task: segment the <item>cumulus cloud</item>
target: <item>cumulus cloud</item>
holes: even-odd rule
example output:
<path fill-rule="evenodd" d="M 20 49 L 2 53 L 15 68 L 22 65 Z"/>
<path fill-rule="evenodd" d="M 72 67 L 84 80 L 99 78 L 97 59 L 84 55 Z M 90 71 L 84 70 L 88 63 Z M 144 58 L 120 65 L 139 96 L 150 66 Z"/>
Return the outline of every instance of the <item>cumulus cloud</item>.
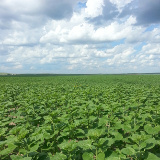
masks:
<path fill-rule="evenodd" d="M 73 0 L 63 0 L 59 1 L 53 0 L 33 0 L 35 1 L 29 0 L 25 1 L 17 0 L 1 0 L 0 7 L 0 28 L 7 29 L 14 21 L 18 21 L 27 23 L 33 27 L 34 26 L 38 26 L 43 24 L 44 22 L 48 20 L 48 18 L 54 19 L 58 20 L 67 18 L 67 19 L 71 17 L 73 12 L 73 8 L 75 5 L 77 1 Z"/>
<path fill-rule="evenodd" d="M 132 1 L 130 5 L 126 5 L 122 11 L 122 12 L 119 17 L 122 17 L 127 16 L 131 14 L 135 16 L 136 16 L 137 21 L 137 25 L 142 25 L 146 26 L 144 25 L 156 24 L 160 23 L 160 1 L 158 0 L 153 0 L 155 1 L 150 0 L 146 0 L 145 3 L 139 0 L 134 0 L 136 1 Z"/>
<path fill-rule="evenodd" d="M 40 42 L 45 43 L 73 43 L 82 44 L 87 43 L 85 44 L 94 43 L 109 42 L 126 38 L 127 39 L 128 39 L 130 34 L 131 36 L 133 32 L 138 32 L 140 29 L 137 27 L 133 27 L 132 25 L 136 23 L 136 19 L 134 17 L 130 16 L 127 20 L 121 23 L 119 23 L 116 21 L 107 26 L 97 28 L 92 24 L 86 23 L 88 22 L 83 21 L 83 23 L 72 25 L 74 26 L 69 26 L 64 29 L 62 26 L 64 25 L 65 26 L 67 22 L 65 22 L 61 23 L 61 27 L 59 26 L 54 26 L 54 22 L 52 29 L 43 36 L 41 37 Z"/>
<path fill-rule="evenodd" d="M 116 6 L 120 12 L 122 11 L 123 7 L 132 2 L 134 0 L 110 0 L 110 2 L 114 4 L 115 6 L 116 4 Z"/>
<path fill-rule="evenodd" d="M 87 15 L 88 16 L 93 18 L 94 17 L 98 17 L 96 16 L 102 15 L 103 8 L 104 4 L 103 0 L 88 0 L 86 4 L 87 8 L 86 7 L 85 11 Z"/>
<path fill-rule="evenodd" d="M 61 0 L 63 1 L 47 0 L 24 1 L 18 0 L 1 0 L 0 7 L 0 71 L 23 73 L 49 72 L 56 73 L 104 73 L 151 72 L 158 71 L 160 66 L 160 37 L 159 0 L 152 1 L 148 0 L 145 3 L 138 0 L 85 0 Z"/>
<path fill-rule="evenodd" d="M 160 44 L 149 44 L 151 43 L 148 44 L 143 46 L 142 48 L 142 52 L 146 54 L 150 54 L 151 56 L 156 55 L 160 55 Z"/>

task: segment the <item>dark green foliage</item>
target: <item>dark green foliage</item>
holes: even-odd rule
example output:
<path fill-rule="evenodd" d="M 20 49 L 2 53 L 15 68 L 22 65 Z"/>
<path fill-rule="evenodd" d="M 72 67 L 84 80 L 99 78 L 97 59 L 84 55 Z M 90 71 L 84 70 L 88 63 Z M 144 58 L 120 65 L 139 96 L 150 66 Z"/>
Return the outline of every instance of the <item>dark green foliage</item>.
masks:
<path fill-rule="evenodd" d="M 27 77 L 23 76 L 19 77 L 0 77 L 0 159 L 5 160 L 93 160 L 145 160 L 160 159 L 160 75 L 98 75 L 100 76 L 92 75 L 88 76 L 82 75 L 80 76 L 37 76 Z"/>

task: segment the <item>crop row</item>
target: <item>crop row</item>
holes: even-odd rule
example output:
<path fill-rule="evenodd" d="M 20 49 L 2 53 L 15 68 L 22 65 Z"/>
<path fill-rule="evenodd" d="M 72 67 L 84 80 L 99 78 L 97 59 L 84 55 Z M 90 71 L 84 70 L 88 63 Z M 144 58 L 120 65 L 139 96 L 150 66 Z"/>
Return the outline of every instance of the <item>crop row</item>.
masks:
<path fill-rule="evenodd" d="M 109 77 L 101 76 L 85 76 L 69 77 L 15 77 L 13 80 L 12 77 L 5 77 L 0 79 L 1 83 L 0 104 L 0 159 L 5 160 L 18 160 L 16 159 L 25 160 L 73 160 L 128 160 L 153 160 L 160 159 L 160 86 L 158 82 L 160 77 L 157 77 L 157 81 L 149 76 L 130 77 L 116 76 Z"/>

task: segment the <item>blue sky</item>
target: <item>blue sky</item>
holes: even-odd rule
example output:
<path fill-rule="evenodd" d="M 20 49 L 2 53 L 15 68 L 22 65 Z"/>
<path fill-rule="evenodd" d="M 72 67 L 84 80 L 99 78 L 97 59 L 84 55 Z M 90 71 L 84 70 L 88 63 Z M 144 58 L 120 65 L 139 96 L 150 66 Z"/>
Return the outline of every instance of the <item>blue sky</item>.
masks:
<path fill-rule="evenodd" d="M 29 0 L 25 1 L 19 0 L 1 0 L 0 7 L 0 72 L 15 73 L 63 73 L 67 74 L 110 73 L 131 73 L 160 72 L 160 0 L 145 0 L 145 3 L 140 0 L 63 0 L 59 1 L 53 0 Z"/>

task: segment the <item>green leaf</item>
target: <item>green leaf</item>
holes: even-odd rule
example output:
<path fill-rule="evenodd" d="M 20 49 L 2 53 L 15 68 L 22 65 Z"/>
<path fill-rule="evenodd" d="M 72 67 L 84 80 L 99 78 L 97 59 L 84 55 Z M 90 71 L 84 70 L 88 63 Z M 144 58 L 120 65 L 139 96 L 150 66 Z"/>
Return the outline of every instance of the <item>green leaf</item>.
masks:
<path fill-rule="evenodd" d="M 27 154 L 25 153 L 29 152 L 25 149 L 19 149 L 19 152 L 23 154 Z"/>
<path fill-rule="evenodd" d="M 131 138 L 134 142 L 138 143 L 141 139 L 141 135 L 135 134 L 133 134 Z"/>
<path fill-rule="evenodd" d="M 89 116 L 89 120 L 92 121 L 94 121 L 98 118 L 94 116 L 93 116 Z"/>
<path fill-rule="evenodd" d="M 128 155 L 134 155 L 135 154 L 135 150 L 133 148 L 129 147 L 125 148 L 124 147 L 121 151 L 123 154 Z"/>
<path fill-rule="evenodd" d="M 21 127 L 15 127 L 8 132 L 11 134 L 15 134 L 20 131 Z"/>
<path fill-rule="evenodd" d="M 110 147 L 113 143 L 114 145 L 115 139 L 111 138 L 106 138 L 108 137 L 104 138 L 100 138 L 98 142 L 98 145 L 103 146 L 101 147 L 105 146 L 109 146 Z"/>
<path fill-rule="evenodd" d="M 105 155 L 102 151 L 102 153 L 99 153 L 97 157 L 97 160 L 105 160 Z"/>
<path fill-rule="evenodd" d="M 95 147 L 92 145 L 92 141 L 90 140 L 82 140 L 84 141 L 80 141 L 77 143 L 77 147 L 78 146 L 83 149 L 85 150 L 89 149 L 93 149 Z"/>
<path fill-rule="evenodd" d="M 62 142 L 59 146 L 58 144 L 59 148 L 60 148 L 64 150 L 72 151 L 73 150 L 77 147 L 77 143 L 76 142 L 72 140 L 70 140 Z"/>
<path fill-rule="evenodd" d="M 135 125 L 133 129 L 133 131 L 137 131 L 140 127 L 140 125 Z"/>
<path fill-rule="evenodd" d="M 12 160 L 32 160 L 32 157 L 25 157 L 13 155 L 10 156 Z"/>
<path fill-rule="evenodd" d="M 160 131 L 160 125 L 159 125 L 155 127 L 154 128 L 154 134 L 158 134 Z"/>
<path fill-rule="evenodd" d="M 114 145 L 115 140 L 112 138 L 108 138 L 108 144 L 106 145 L 111 146 L 113 143 Z"/>
<path fill-rule="evenodd" d="M 125 133 L 131 132 L 132 130 L 131 125 L 129 124 L 125 124 L 123 127 Z"/>
<path fill-rule="evenodd" d="M 77 129 L 76 132 L 78 133 L 85 134 L 85 132 L 81 129 Z"/>
<path fill-rule="evenodd" d="M 8 142 L 4 141 L 0 141 L 0 146 L 2 146 L 6 144 Z"/>
<path fill-rule="evenodd" d="M 67 159 L 67 156 L 61 153 L 57 153 L 53 156 L 50 156 L 50 160 L 63 160 Z"/>
<path fill-rule="evenodd" d="M 1 136 L 8 130 L 7 126 L 6 128 L 1 128 L 0 132 L 0 136 Z"/>
<path fill-rule="evenodd" d="M 104 129 L 91 129 L 89 130 L 87 135 L 92 138 L 97 138 L 101 136 L 105 133 Z"/>
<path fill-rule="evenodd" d="M 39 143 L 30 148 L 30 152 L 34 152 L 38 150 L 39 146 Z"/>
<path fill-rule="evenodd" d="M 13 160 L 18 160 L 22 159 L 22 156 L 11 155 L 10 158 Z"/>
<path fill-rule="evenodd" d="M 94 156 L 92 152 L 88 153 L 89 152 L 85 152 L 85 154 L 84 152 L 82 156 L 83 160 L 94 160 Z"/>
<path fill-rule="evenodd" d="M 100 138 L 98 142 L 98 143 L 100 146 L 104 144 L 108 139 L 109 138 Z"/>
<path fill-rule="evenodd" d="M 117 129 L 124 128 L 124 124 L 123 126 L 120 121 L 119 121 L 115 122 L 114 130 L 115 129 Z"/>
<path fill-rule="evenodd" d="M 154 147 L 157 143 L 157 140 L 156 142 L 155 138 L 150 138 L 145 141 L 146 145 L 145 149 L 150 149 Z"/>
<path fill-rule="evenodd" d="M 98 125 L 101 126 L 106 126 L 106 125 L 108 122 L 108 118 L 107 117 L 103 117 L 99 119 L 99 121 Z"/>
<path fill-rule="evenodd" d="M 10 150 L 7 148 L 3 150 L 0 152 L 0 155 L 6 155 L 12 152 L 14 150 Z"/>
<path fill-rule="evenodd" d="M 106 153 L 107 158 L 104 159 L 106 160 L 110 159 L 109 160 L 115 159 L 113 160 L 120 160 L 119 155 L 120 154 L 116 151 L 108 150 Z M 108 156 L 109 156 L 109 157 L 108 158 Z"/>
<path fill-rule="evenodd" d="M 0 155 L 6 155 L 13 152 L 13 151 L 16 147 L 16 145 L 12 144 L 8 144 L 8 148 L 5 149 L 0 152 Z"/>
<path fill-rule="evenodd" d="M 160 130 L 160 126 L 152 127 L 151 124 L 148 124 L 144 126 L 144 130 L 149 134 L 158 134 Z"/>
<path fill-rule="evenodd" d="M 32 157 L 25 157 L 23 158 L 19 160 L 32 160 Z"/>
<path fill-rule="evenodd" d="M 154 153 L 149 152 L 148 156 L 146 160 L 160 160 L 160 158 L 153 154 Z"/>
<path fill-rule="evenodd" d="M 118 132 L 114 132 L 111 134 L 115 136 L 115 138 L 113 139 L 118 140 L 122 140 L 123 138 L 122 134 L 121 134 Z"/>
<path fill-rule="evenodd" d="M 6 105 L 6 107 L 11 106 L 13 106 L 13 102 L 8 102 Z"/>
<path fill-rule="evenodd" d="M 105 160 L 120 160 L 120 158 L 118 157 L 114 157 L 110 156 L 110 157 L 105 158 Z"/>

